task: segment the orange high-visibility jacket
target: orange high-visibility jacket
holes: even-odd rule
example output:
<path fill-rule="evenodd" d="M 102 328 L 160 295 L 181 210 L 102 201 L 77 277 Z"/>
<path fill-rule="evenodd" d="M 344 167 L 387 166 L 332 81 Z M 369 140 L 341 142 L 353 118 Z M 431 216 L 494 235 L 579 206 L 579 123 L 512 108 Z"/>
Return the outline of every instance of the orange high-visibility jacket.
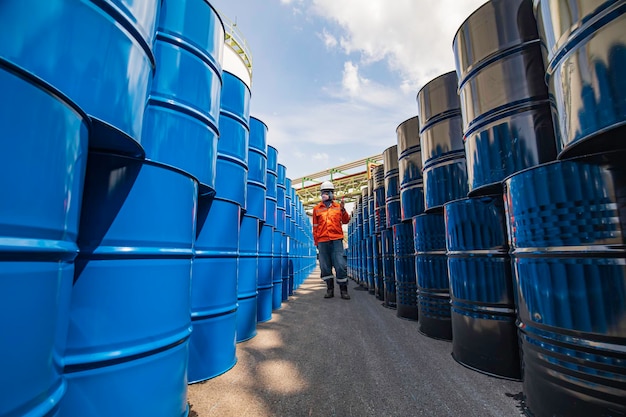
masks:
<path fill-rule="evenodd" d="M 341 224 L 347 224 L 350 220 L 350 215 L 344 210 L 342 210 L 340 204 L 333 201 L 328 208 L 321 202 L 313 208 L 313 214 L 312 218 L 313 226 L 313 234 L 315 245 L 316 245 L 320 242 L 342 239 L 344 236 Z"/>

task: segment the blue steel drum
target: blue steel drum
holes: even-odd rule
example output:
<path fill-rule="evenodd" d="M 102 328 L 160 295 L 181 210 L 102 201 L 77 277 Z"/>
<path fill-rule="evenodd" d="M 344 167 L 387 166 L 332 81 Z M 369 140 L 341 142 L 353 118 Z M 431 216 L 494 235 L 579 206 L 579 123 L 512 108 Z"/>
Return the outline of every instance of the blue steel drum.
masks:
<path fill-rule="evenodd" d="M 280 209 L 286 210 L 286 167 L 282 164 L 277 164 L 277 208 Z"/>
<path fill-rule="evenodd" d="M 384 169 L 385 198 L 386 216 L 386 228 L 391 228 L 393 225 L 401 223 L 401 209 L 399 176 L 398 161 L 397 144 L 388 148 L 383 151 Z"/>
<path fill-rule="evenodd" d="M 257 320 L 259 323 L 269 321 L 272 316 L 273 278 L 272 280 L 273 264 L 272 254 L 273 252 L 273 227 L 267 224 L 260 225 L 259 240 L 258 277 L 257 314 Z"/>
<path fill-rule="evenodd" d="M 432 80 L 421 89 L 417 95 L 418 115 L 421 122 L 420 131 L 424 184 L 425 206 L 426 211 L 440 210 L 446 202 L 451 201 L 465 197 L 468 193 L 467 168 L 463 138 L 462 117 L 458 93 L 456 72 L 452 71 L 444 74 Z"/>
<path fill-rule="evenodd" d="M 555 1 L 533 0 L 546 64 L 546 78 L 550 95 L 560 158 L 626 148 L 623 138 L 626 131 L 626 82 L 623 76 L 626 71 L 626 3 L 622 0 L 583 0 Z"/>
<path fill-rule="evenodd" d="M 284 233 L 282 234 L 281 255 L 281 275 L 282 279 L 281 300 L 284 301 L 288 301 L 289 295 L 289 270 L 288 247 L 288 236 Z"/>
<path fill-rule="evenodd" d="M 384 229 L 381 233 L 381 250 L 383 275 L 384 291 L 384 306 L 390 308 L 396 308 L 396 296 L 395 273 L 395 268 L 394 261 L 395 257 L 393 229 L 389 228 L 390 229 Z"/>
<path fill-rule="evenodd" d="M 501 181 L 510 175 L 523 169 L 554 160 L 556 156 L 556 146 L 540 45 L 531 0 L 493 0 L 480 7 L 463 23 L 457 32 L 453 42 L 463 123 L 464 138 L 470 196 L 501 192 Z"/>
<path fill-rule="evenodd" d="M 237 278 L 237 304 L 238 304 L 236 317 L 237 327 L 237 343 L 250 339 L 256 335 L 257 329 L 257 302 L 258 268 L 259 226 L 259 220 L 246 214 L 241 216 L 238 265 Z"/>
<path fill-rule="evenodd" d="M 373 269 L 374 275 L 375 295 L 378 300 L 384 301 L 384 278 L 382 262 L 383 262 L 382 251 L 382 242 L 380 234 L 376 234 L 371 237 L 372 241 L 373 255 Z"/>
<path fill-rule="evenodd" d="M 464 366 L 489 375 L 512 379 L 521 379 L 520 358 L 516 328 L 516 309 L 504 214 L 504 204 L 500 195 L 455 200 L 444 205 L 451 305 L 453 358 Z"/>
<path fill-rule="evenodd" d="M 373 244 L 376 242 L 372 240 L 373 236 L 368 236 L 365 240 L 365 253 L 363 254 L 366 261 L 366 286 L 368 289 L 369 294 L 375 295 L 375 288 L 374 265 L 374 253 Z"/>
<path fill-rule="evenodd" d="M 278 152 L 273 146 L 269 145 L 267 147 L 267 160 L 266 183 L 267 188 L 266 191 L 266 223 L 275 228 L 277 224 L 277 198 L 278 172 Z"/>
<path fill-rule="evenodd" d="M 56 415 L 58 405 L 66 390 L 66 384 L 62 377 L 62 356 L 65 346 L 69 315 L 71 289 L 74 272 L 74 259 L 78 251 L 77 240 L 90 123 L 86 114 L 59 92 L 39 79 L 0 59 L 0 91 L 8 104 L 0 112 L 0 187 L 3 193 L 3 202 L 0 206 L 0 334 L 4 335 L 0 359 L 0 415 L 39 416 Z"/>
<path fill-rule="evenodd" d="M 188 341 L 191 333 L 190 290 L 198 189 L 197 181 L 184 172 L 159 164 L 134 158 L 91 152 L 88 161 L 78 243 L 81 252 L 77 258 L 71 299 L 70 322 L 64 359 L 68 391 L 61 403 L 60 414 L 64 416 L 146 414 L 157 416 L 186 415 Z"/>
<path fill-rule="evenodd" d="M 223 75 L 223 86 L 221 92 L 221 106 L 219 120 L 220 137 L 217 148 L 218 152 L 217 159 L 216 193 L 219 198 L 236 203 L 245 210 L 246 205 L 247 185 L 249 133 L 249 112 L 250 90 L 244 81 L 224 70 Z"/>
<path fill-rule="evenodd" d="M 38 0 L 3 1 L 0 7 L 0 26 L 4 32 L 0 39 L 0 55 L 52 85 L 72 100 L 94 120 L 89 147 L 115 151 L 137 156 L 143 156 L 143 150 L 140 144 L 145 106 L 155 66 L 155 61 L 151 47 L 153 43 L 160 4 L 160 0 L 148 0 L 144 2 L 115 0 L 90 1 L 86 0 L 59 0 L 52 2 L 42 2 Z"/>
<path fill-rule="evenodd" d="M 419 121 L 417 115 L 405 121 L 398 126 L 396 130 L 397 137 L 398 171 L 400 186 L 401 216 L 402 221 L 410 220 L 411 218 L 424 212 L 424 184 L 422 174 L 422 161 L 419 129 Z"/>
<path fill-rule="evenodd" d="M 624 209 L 626 200 L 626 152 L 621 151 L 547 164 L 520 172 L 505 181 L 509 237 L 511 242 L 518 306 L 520 343 L 524 360 L 523 378 L 526 405 L 535 416 L 567 415 L 572 416 L 609 416 L 626 415 L 626 294 L 626 213 Z"/>
<path fill-rule="evenodd" d="M 370 177 L 368 180 L 368 206 L 369 222 L 368 220 L 369 229 L 368 233 L 370 236 L 376 233 L 376 228 L 375 219 L 376 215 L 375 210 L 374 182 L 374 177 Z"/>
<path fill-rule="evenodd" d="M 260 120 L 254 117 L 250 117 L 250 126 L 248 156 L 247 198 L 246 205 L 247 215 L 255 217 L 261 221 L 265 221 L 266 215 L 266 193 L 267 155 L 267 126 Z"/>
<path fill-rule="evenodd" d="M 451 340 L 452 336 L 450 300 L 448 269 L 446 251 L 446 233 L 444 217 L 442 213 L 431 213 L 419 215 L 413 218 L 415 261 L 415 267 L 417 283 L 419 326 L 419 332 L 436 339 Z"/>
<path fill-rule="evenodd" d="M 393 226 L 394 264 L 396 290 L 397 316 L 403 318 L 413 320 L 418 320 L 417 295 L 417 285 L 415 273 L 415 258 L 413 228 L 411 222 L 404 222 Z"/>
<path fill-rule="evenodd" d="M 374 168 L 373 176 L 374 184 L 373 192 L 374 194 L 374 219 L 375 223 L 374 228 L 374 233 L 381 233 L 386 227 L 386 197 L 384 171 L 384 165 L 379 165 Z"/>
<path fill-rule="evenodd" d="M 240 206 L 234 202 L 208 196 L 199 198 L 196 231 L 195 257 L 193 264 L 191 294 L 192 298 L 191 311 L 193 330 L 189 346 L 189 367 L 188 371 L 190 383 L 203 381 L 221 374 L 233 367 L 236 362 L 236 349 L 237 309 L 238 293 L 237 289 L 240 230 Z"/>
<path fill-rule="evenodd" d="M 282 305 L 282 288 L 283 284 L 282 273 L 283 236 L 282 232 L 275 228 L 273 232 L 272 257 L 272 310 L 280 309 Z"/>
<path fill-rule="evenodd" d="M 221 99 L 221 65 L 224 43 L 224 27 L 216 11 L 205 0 L 167 0 L 162 4 L 154 49 L 156 61 L 156 70 L 144 118 L 142 144 L 148 159 L 176 167 L 192 175 L 200 182 L 201 194 L 214 191 L 218 136 L 218 121 Z"/>

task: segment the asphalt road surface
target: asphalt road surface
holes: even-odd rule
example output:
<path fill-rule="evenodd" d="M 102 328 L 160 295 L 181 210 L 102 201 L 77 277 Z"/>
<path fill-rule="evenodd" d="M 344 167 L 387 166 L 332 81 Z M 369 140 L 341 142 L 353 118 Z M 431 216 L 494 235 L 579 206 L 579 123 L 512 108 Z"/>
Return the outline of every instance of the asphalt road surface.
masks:
<path fill-rule="evenodd" d="M 237 345 L 237 364 L 228 372 L 207 381 L 189 386 L 190 417 L 333 417 L 398 417 L 421 416 L 505 417 L 522 415 L 522 383 L 484 375 L 458 364 L 451 356 L 452 343 L 433 339 L 419 333 L 416 322 L 398 318 L 395 311 L 383 307 L 380 301 L 366 291 L 359 290 L 353 281 L 349 282 L 350 301 L 338 298 L 338 286 L 334 299 L 324 299 L 325 287 L 316 269 L 279 310 L 275 310 L 270 321 L 258 325 L 258 334 L 253 338 Z"/>

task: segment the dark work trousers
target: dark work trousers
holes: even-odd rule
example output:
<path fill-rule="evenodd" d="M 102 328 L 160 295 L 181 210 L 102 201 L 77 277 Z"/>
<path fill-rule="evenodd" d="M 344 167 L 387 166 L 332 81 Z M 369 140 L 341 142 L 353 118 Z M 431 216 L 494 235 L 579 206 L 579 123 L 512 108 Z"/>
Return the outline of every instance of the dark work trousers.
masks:
<path fill-rule="evenodd" d="M 332 268 L 334 267 L 336 275 L 336 280 L 338 284 L 347 283 L 347 272 L 346 261 L 344 257 L 344 249 L 342 239 L 332 241 L 320 242 L 318 244 L 319 258 L 321 273 L 321 278 L 325 281 L 329 279 L 333 279 Z"/>

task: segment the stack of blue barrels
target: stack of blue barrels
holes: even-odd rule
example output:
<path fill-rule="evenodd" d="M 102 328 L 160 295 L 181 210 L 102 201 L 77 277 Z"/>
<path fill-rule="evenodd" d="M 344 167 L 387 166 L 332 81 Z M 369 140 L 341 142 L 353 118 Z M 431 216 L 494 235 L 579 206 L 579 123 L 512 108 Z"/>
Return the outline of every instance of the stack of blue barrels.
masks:
<path fill-rule="evenodd" d="M 260 226 L 259 245 L 259 250 L 258 293 L 257 318 L 258 322 L 265 322 L 271 319 L 272 315 L 273 297 L 273 258 L 274 236 L 274 229 L 276 222 L 277 162 L 278 154 L 276 148 L 269 145 L 267 147 L 267 154 L 265 178 L 266 188 L 265 211 L 265 222 Z"/>
<path fill-rule="evenodd" d="M 221 83 L 221 63 L 225 29 L 211 5 L 154 0 L 137 4 L 113 1 L 91 2 L 6 2 L 0 21 L 15 37 L 0 40 L 4 91 L 17 90 L 12 96 L 32 100 L 29 107 L 39 115 L 39 139 L 45 139 L 45 146 L 34 145 L 26 123 L 20 146 L 33 145 L 29 153 L 41 149 L 42 160 L 28 163 L 29 169 L 38 168 L 48 183 L 32 184 L 46 195 L 46 210 L 34 224 L 25 203 L 20 209 L 21 217 L 1 216 L 13 225 L 1 234 L 19 257 L 3 257 L 15 272 L 37 278 L 52 274 L 46 294 L 55 296 L 55 311 L 43 311 L 38 322 L 18 325 L 35 329 L 43 319 L 46 323 L 28 348 L 16 344 L 21 360 L 2 354 L 15 363 L 28 363 L 30 386 L 15 385 L 11 364 L 2 367 L 10 379 L 2 386 L 14 387 L 19 393 L 0 400 L 2 415 L 119 415 L 123 414 L 186 415 L 186 399 L 188 348 L 191 324 L 190 278 L 195 239 L 195 218 L 199 194 L 212 194 Z M 13 122 L 23 116 L 18 104 L 9 109 Z M 19 288 L 2 290 L 11 299 L 19 300 Z M 172 147 L 172 130 L 187 140 Z M 201 26 L 185 19 L 191 14 L 203 17 Z M 29 242 L 37 242 L 36 250 L 24 251 Z M 29 258 L 32 254 L 28 271 L 19 265 Z M 13 199 L 19 207 L 23 197 L 17 193 Z M 44 297 L 37 306 L 52 306 Z M 18 236 L 22 247 L 10 242 Z M 9 149 L 4 155 L 21 155 Z M 136 395 L 126 395 L 131 388 Z M 63 28 L 50 32 L 49 27 Z"/>
<path fill-rule="evenodd" d="M 375 288 L 376 298 L 384 302 L 385 298 L 384 274 L 383 261 L 383 251 L 382 232 L 386 227 L 385 191 L 384 174 L 384 164 L 374 166 L 372 176 L 373 198 L 373 231 L 376 241 L 374 248 L 374 257 L 376 258 L 374 262 Z"/>
<path fill-rule="evenodd" d="M 563 3 L 535 0 L 534 5 L 545 61 L 545 73 L 553 115 L 559 161 L 545 164 L 513 174 L 505 180 L 505 205 L 517 299 L 519 336 L 523 360 L 523 383 L 526 407 L 537 417 L 564 415 L 577 417 L 596 415 L 626 415 L 626 287 L 626 185 L 624 127 L 626 123 L 626 86 L 622 75 L 626 69 L 626 1 L 573 2 Z"/>
<path fill-rule="evenodd" d="M 267 286 L 269 281 L 269 288 L 271 288 L 270 308 L 270 318 L 273 310 L 279 308 L 282 302 L 282 280 L 280 259 L 282 238 L 281 233 L 276 230 L 277 222 L 277 201 L 278 169 L 278 151 L 272 146 L 268 146 L 268 154 L 266 176 L 266 183 L 267 187 L 266 196 L 266 221 L 263 227 L 268 227 L 267 231 L 271 240 L 271 249 L 269 255 L 269 274 L 265 274 L 263 278 L 263 287 Z M 260 257 L 265 255 L 260 253 Z M 267 310 L 267 305 L 263 307 Z M 268 267 L 267 263 L 264 267 Z"/>
<path fill-rule="evenodd" d="M 424 182 L 424 199 L 425 213 L 417 216 L 413 220 L 416 257 L 416 273 L 418 292 L 419 330 L 424 334 L 434 338 L 452 340 L 450 298 L 447 257 L 446 252 L 446 233 L 443 212 L 443 205 L 448 202 L 463 198 L 468 194 L 466 161 L 463 143 L 462 117 L 457 88 L 456 72 L 449 72 L 429 81 L 417 94 L 418 116 L 421 121 L 420 132 L 421 148 Z"/>
<path fill-rule="evenodd" d="M 422 167 L 418 117 L 413 117 L 401 123 L 396 129 L 398 162 L 397 160 L 400 194 L 400 213 L 401 221 L 393 225 L 396 274 L 397 308 L 398 316 L 407 319 L 418 320 L 417 289 L 417 283 L 415 273 L 415 261 L 414 232 L 412 222 L 412 218 L 423 213 L 424 209 L 424 186 L 422 176 Z"/>
<path fill-rule="evenodd" d="M 502 180 L 515 172 L 555 159 L 556 153 L 547 89 L 544 82 L 540 45 L 530 0 L 505 1 L 493 0 L 480 7 L 459 28 L 453 42 L 461 106 L 470 198 L 444 204 L 452 311 L 453 357 L 462 364 L 485 373 L 511 379 L 521 379 L 521 372 L 516 331 L 516 312 L 502 200 Z"/>
<path fill-rule="evenodd" d="M 237 288 L 238 298 L 237 323 L 237 342 L 245 341 L 255 336 L 258 319 L 258 293 L 259 249 L 260 227 L 265 219 L 266 176 L 267 150 L 267 127 L 259 118 L 250 117 L 250 132 L 247 152 L 248 158 L 248 167 L 246 209 L 241 217 L 240 232 Z"/>
<path fill-rule="evenodd" d="M 246 205 L 247 183 L 247 166 L 249 134 L 249 113 L 250 91 L 245 81 L 230 72 L 224 71 L 219 120 L 220 137 L 217 148 L 216 188 L 214 197 L 204 198 L 200 203 L 198 214 L 196 257 L 194 261 L 192 298 L 200 308 L 192 313 L 194 321 L 190 347 L 189 379 L 193 382 L 201 381 L 221 374 L 234 366 L 236 359 L 238 292 L 239 254 L 241 223 L 255 218 L 245 218 L 242 213 Z M 247 224 L 247 234 L 251 225 Z"/>
<path fill-rule="evenodd" d="M 278 164 L 277 201 L 277 218 L 275 232 L 278 232 L 280 243 L 280 251 L 276 251 L 276 244 L 274 247 L 275 251 L 274 256 L 278 257 L 279 269 L 278 277 L 273 277 L 275 283 L 280 279 L 280 286 L 274 286 L 275 294 L 274 309 L 280 308 L 283 301 L 288 301 L 288 261 L 287 257 L 288 245 L 288 240 L 286 232 L 286 226 L 287 186 L 286 167 L 282 164 Z"/>
<path fill-rule="evenodd" d="M 2 183 L 8 203 L 0 209 L 0 301 L 3 306 L 0 333 L 11 336 L 12 343 L 3 347 L 0 362 L 3 370 L 0 414 L 43 416 L 116 415 L 187 416 L 187 384 L 224 373 L 235 364 L 236 342 L 255 336 L 257 322 L 269 318 L 259 313 L 257 281 L 262 274 L 257 252 L 273 254 L 272 243 L 276 218 L 276 204 L 270 215 L 269 251 L 266 237 L 266 126 L 249 116 L 250 80 L 234 74 L 249 74 L 248 68 L 222 71 L 225 35 L 223 22 L 210 4 L 204 0 L 88 1 L 39 2 L 27 0 L 3 2 L 0 23 L 12 36 L 0 38 L 0 87 L 14 102 L 0 114 L 0 125 L 14 140 L 0 144 Z M 302 202 L 292 197 L 293 216 L 299 222 L 282 231 L 301 250 L 300 277 L 308 275 L 315 266 L 312 238 Z M 38 203 L 32 203 L 32 191 L 37 190 Z M 11 180 L 20 171 L 20 183 Z M 271 196 L 276 200 L 276 180 Z"/>
<path fill-rule="evenodd" d="M 385 291 L 385 297 L 384 306 L 396 309 L 399 302 L 397 293 L 396 280 L 397 271 L 396 266 L 396 253 L 393 226 L 401 223 L 400 194 L 398 172 L 398 163 L 397 144 L 383 150 L 384 181 L 385 187 L 385 229 L 381 231 L 381 250 L 383 258 L 383 268 Z M 397 313 L 399 317 L 403 313 Z"/>

